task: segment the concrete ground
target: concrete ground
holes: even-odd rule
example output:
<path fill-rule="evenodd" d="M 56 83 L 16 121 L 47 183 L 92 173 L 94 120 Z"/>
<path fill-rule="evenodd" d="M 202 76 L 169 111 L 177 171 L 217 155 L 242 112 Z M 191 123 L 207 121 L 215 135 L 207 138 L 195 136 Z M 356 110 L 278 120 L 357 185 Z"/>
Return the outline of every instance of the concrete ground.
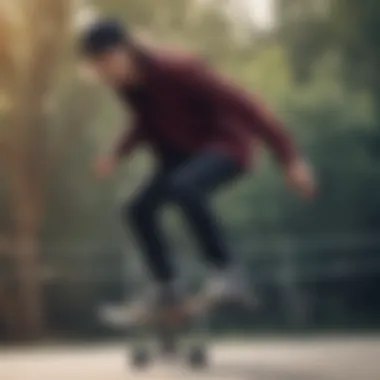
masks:
<path fill-rule="evenodd" d="M 380 338 L 321 338 L 303 339 L 275 339 L 217 343 L 210 344 L 211 364 L 208 370 L 196 373 L 190 370 L 182 363 L 165 364 L 158 361 L 147 370 L 142 372 L 137 372 L 128 366 L 126 347 L 122 345 L 103 345 L 18 349 L 0 351 L 0 380 L 103 380 L 156 379 L 169 380 L 173 379 L 238 380 L 380 380 Z"/>

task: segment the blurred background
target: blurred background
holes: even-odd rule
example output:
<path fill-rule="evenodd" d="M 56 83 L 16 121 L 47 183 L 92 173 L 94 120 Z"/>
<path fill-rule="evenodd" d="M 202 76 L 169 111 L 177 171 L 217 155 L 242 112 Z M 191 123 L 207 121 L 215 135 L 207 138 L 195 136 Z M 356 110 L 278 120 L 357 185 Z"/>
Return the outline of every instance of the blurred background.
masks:
<path fill-rule="evenodd" d="M 195 51 L 247 89 L 259 95 L 284 121 L 313 165 L 319 182 L 319 194 L 314 202 L 304 204 L 286 188 L 279 169 L 265 152 L 258 167 L 235 187 L 218 195 L 216 206 L 227 226 L 232 247 L 246 264 L 263 305 L 254 317 L 226 312 L 217 317 L 213 326 L 215 333 L 261 332 L 372 331 L 380 327 L 380 141 L 380 2 L 376 0 L 104 0 L 72 3 L 67 0 L 1 0 L 0 8 L 0 339 L 2 343 L 44 338 L 59 339 L 98 339 L 112 336 L 115 332 L 101 325 L 97 316 L 98 305 L 123 299 L 124 291 L 131 293 L 144 278 L 135 249 L 132 241 L 120 225 L 119 208 L 150 171 L 150 157 L 143 150 L 125 164 L 111 181 L 99 182 L 92 176 L 91 163 L 95 156 L 108 150 L 126 124 L 121 106 L 101 84 L 91 80 L 78 69 L 74 53 L 75 35 L 96 12 L 118 14 L 144 43 Z M 165 220 L 179 263 L 192 263 L 189 275 L 202 273 L 195 263 L 199 254 L 175 210 L 168 210 Z"/>

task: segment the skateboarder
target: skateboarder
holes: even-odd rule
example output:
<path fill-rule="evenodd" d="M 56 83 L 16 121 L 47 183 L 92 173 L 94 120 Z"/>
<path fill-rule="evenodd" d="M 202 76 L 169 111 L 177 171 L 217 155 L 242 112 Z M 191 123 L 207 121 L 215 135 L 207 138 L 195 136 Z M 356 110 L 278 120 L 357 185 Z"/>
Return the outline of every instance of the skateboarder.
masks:
<path fill-rule="evenodd" d="M 237 180 L 248 170 L 258 142 L 263 142 L 274 154 L 283 169 L 285 178 L 291 187 L 306 199 L 314 194 L 314 182 L 310 169 L 280 122 L 253 97 L 211 68 L 199 58 L 190 54 L 148 50 L 137 43 L 131 34 L 116 20 L 103 19 L 96 22 L 83 33 L 80 43 L 82 54 L 97 73 L 119 96 L 132 109 L 135 119 L 134 126 L 126 131 L 108 156 L 97 158 L 95 165 L 96 174 L 103 178 L 109 176 L 120 161 L 128 157 L 137 146 L 144 144 L 150 148 L 156 159 L 157 169 L 152 179 L 137 192 L 136 196 L 122 208 L 123 221 L 132 228 L 148 267 L 157 285 L 157 300 L 179 298 L 176 271 L 170 259 L 169 250 L 159 220 L 160 210 L 168 202 L 174 202 L 181 208 L 202 248 L 205 259 L 212 268 L 205 291 L 211 297 L 221 298 L 241 295 L 244 291 L 240 274 L 234 269 L 232 253 L 228 250 L 220 222 L 209 202 L 209 194 L 217 188 Z"/>

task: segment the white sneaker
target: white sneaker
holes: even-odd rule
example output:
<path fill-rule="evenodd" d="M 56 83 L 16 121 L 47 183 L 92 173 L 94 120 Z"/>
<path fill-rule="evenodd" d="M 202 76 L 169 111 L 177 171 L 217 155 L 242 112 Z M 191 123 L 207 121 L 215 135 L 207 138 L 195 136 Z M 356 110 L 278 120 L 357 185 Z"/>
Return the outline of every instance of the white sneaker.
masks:
<path fill-rule="evenodd" d="M 212 302 L 236 301 L 244 303 L 252 303 L 254 300 L 253 292 L 250 288 L 247 280 L 243 273 L 235 268 L 231 268 L 224 270 L 216 270 L 212 273 L 206 283 L 204 291 L 205 296 Z"/>
<path fill-rule="evenodd" d="M 128 320 L 127 315 L 129 309 L 128 309 L 127 305 L 123 304 L 117 304 L 113 305 L 103 305 L 99 307 L 98 312 L 98 316 L 101 322 L 109 326 L 116 328 L 124 328 L 128 324 Z"/>
<path fill-rule="evenodd" d="M 135 316 L 147 313 L 162 308 L 174 306 L 181 302 L 183 298 L 182 288 L 172 284 L 165 286 L 158 286 L 151 289 L 140 297 L 136 297 L 132 302 L 113 305 L 106 305 L 99 308 L 99 319 L 103 322 L 114 327 L 124 327 L 135 320 Z"/>

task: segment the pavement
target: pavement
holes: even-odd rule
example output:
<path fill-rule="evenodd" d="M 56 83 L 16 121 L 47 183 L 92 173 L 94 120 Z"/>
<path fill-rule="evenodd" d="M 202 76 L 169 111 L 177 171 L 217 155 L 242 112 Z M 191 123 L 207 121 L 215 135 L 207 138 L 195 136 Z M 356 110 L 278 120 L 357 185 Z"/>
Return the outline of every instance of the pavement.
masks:
<path fill-rule="evenodd" d="M 209 347 L 211 360 L 209 368 L 198 372 L 190 369 L 180 360 L 175 363 L 164 363 L 157 361 L 144 371 L 137 371 L 128 365 L 128 346 L 121 344 L 101 344 L 74 346 L 56 346 L 0 350 L 0 380 L 109 380 L 154 379 L 170 380 L 174 379 L 235 380 L 380 380 L 380 336 L 362 338 L 355 337 L 347 338 L 322 337 L 297 339 L 262 339 L 239 341 L 210 342 Z"/>

